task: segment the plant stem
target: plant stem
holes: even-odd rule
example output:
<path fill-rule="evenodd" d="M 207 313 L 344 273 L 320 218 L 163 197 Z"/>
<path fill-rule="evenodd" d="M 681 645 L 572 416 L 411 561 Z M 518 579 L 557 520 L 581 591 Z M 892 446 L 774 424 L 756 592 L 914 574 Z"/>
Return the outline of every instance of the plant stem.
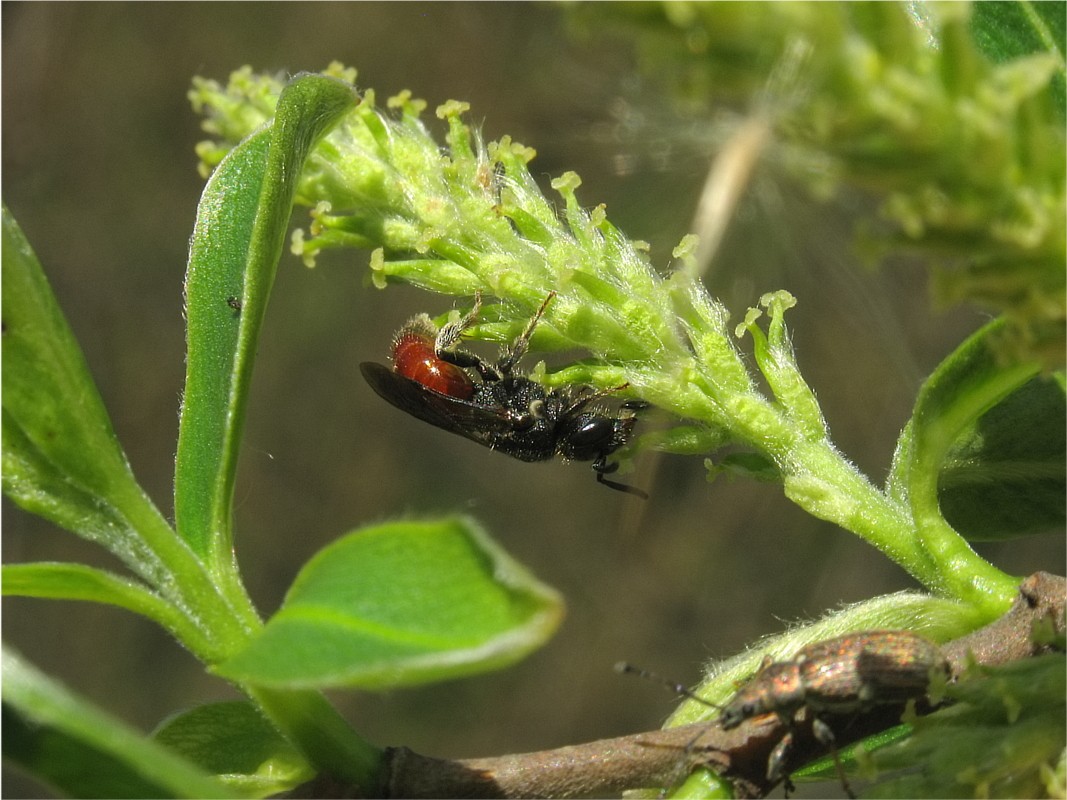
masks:
<path fill-rule="evenodd" d="M 938 594 L 984 608 L 992 619 L 1004 612 L 1016 594 L 1017 579 L 1000 571 L 979 556 L 941 517 L 922 519 L 913 518 L 912 509 L 895 501 L 874 486 L 838 453 L 828 441 L 792 446 L 782 457 L 804 467 L 785 477 L 784 488 L 788 497 L 814 516 L 835 523 L 859 536 L 884 553 L 925 586 Z"/>
<path fill-rule="evenodd" d="M 965 430 L 996 404 L 1022 387 L 1040 372 L 1040 363 L 1031 361 L 1005 367 L 984 365 L 984 360 L 976 358 L 965 383 L 966 391 L 956 391 L 953 402 L 937 404 L 937 413 L 920 414 L 920 423 L 909 470 L 908 499 L 910 513 L 915 522 L 918 542 L 935 568 L 940 590 L 966 601 L 983 607 L 992 615 L 1002 614 L 1014 597 L 1017 580 L 990 567 L 948 523 L 941 514 L 938 495 L 940 467 L 948 457 L 952 447 Z M 973 338 L 985 359 L 994 359 L 981 332 Z M 939 391 L 936 379 L 930 393 L 936 395 Z M 920 408 L 925 407 L 921 398 Z"/>
<path fill-rule="evenodd" d="M 362 739 L 345 721 L 323 695 L 313 691 L 281 691 L 258 686 L 245 686 L 245 690 L 286 736 L 316 768 L 357 787 L 357 793 L 350 796 L 374 797 L 382 795 L 381 782 L 383 774 L 383 751 Z"/>
<path fill-rule="evenodd" d="M 136 484 L 131 482 L 122 499 L 122 511 L 161 566 L 154 585 L 164 596 L 170 598 L 202 635 L 197 642 L 181 636 L 180 630 L 170 629 L 191 651 L 208 664 L 218 663 L 240 648 L 261 624 L 243 588 L 238 596 L 246 598 L 246 605 L 232 603 L 233 593 L 224 598 L 200 561 L 162 516 L 155 506 Z"/>

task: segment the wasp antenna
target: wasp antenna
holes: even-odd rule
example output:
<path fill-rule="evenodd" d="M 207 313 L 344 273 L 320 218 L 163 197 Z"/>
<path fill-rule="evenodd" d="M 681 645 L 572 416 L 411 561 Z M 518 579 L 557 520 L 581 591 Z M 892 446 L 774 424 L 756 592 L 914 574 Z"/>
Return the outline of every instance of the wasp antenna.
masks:
<path fill-rule="evenodd" d="M 530 322 L 527 327 L 532 330 L 532 328 L 544 313 L 550 303 L 553 301 L 557 294 L 556 290 L 550 290 L 550 291 Z"/>
<path fill-rule="evenodd" d="M 576 413 L 590 404 L 615 393 L 629 388 L 630 383 L 624 383 L 619 386 L 603 389 L 593 389 L 589 387 L 582 388 L 591 390 L 587 393 L 578 395 L 567 408 L 565 413 Z M 624 401 L 619 408 L 632 413 L 628 417 L 636 417 L 637 412 L 648 408 L 651 405 L 643 400 Z"/>
<path fill-rule="evenodd" d="M 547 296 L 534 315 L 528 322 L 523 331 L 515 342 L 514 349 L 516 352 L 521 348 L 524 353 L 530 337 L 549 305 L 556 296 L 556 292 L 553 289 Z"/>
<path fill-rule="evenodd" d="M 518 362 L 527 351 L 530 339 L 536 326 L 540 321 L 548 306 L 556 296 L 556 292 L 551 290 L 534 315 L 528 322 L 522 333 L 514 342 L 509 352 L 501 360 L 498 368 L 507 373 Z"/>

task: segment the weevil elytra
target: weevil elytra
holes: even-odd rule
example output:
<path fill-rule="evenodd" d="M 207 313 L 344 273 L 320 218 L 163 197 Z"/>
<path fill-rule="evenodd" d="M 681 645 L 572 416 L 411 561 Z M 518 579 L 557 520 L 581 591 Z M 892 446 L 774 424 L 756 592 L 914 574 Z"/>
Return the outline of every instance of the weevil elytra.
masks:
<path fill-rule="evenodd" d="M 830 749 L 847 793 L 852 795 L 837 756 L 833 733 L 822 716 L 863 712 L 875 706 L 901 703 L 926 695 L 933 673 L 948 675 L 948 662 L 935 643 L 908 631 L 877 630 L 853 633 L 804 646 L 791 660 L 779 662 L 766 661 L 754 678 L 740 689 L 722 709 L 720 721 L 723 728 L 729 730 L 754 717 L 775 713 L 789 729 L 768 758 L 767 779 L 773 783 L 783 778 L 786 761 L 793 743 L 798 711 L 805 708 L 811 711 L 813 733 L 820 743 Z"/>

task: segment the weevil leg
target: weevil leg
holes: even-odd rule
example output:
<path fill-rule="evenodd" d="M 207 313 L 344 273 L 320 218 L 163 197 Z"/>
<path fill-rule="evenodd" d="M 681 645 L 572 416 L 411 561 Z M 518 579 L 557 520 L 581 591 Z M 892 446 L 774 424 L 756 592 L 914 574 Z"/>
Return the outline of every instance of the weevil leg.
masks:
<path fill-rule="evenodd" d="M 817 741 L 828 749 L 833 760 L 840 780 L 847 797 L 854 800 L 856 796 L 853 792 L 847 778 L 837 749 L 834 735 L 829 725 L 823 720 L 816 716 L 812 723 L 812 730 Z"/>
<path fill-rule="evenodd" d="M 795 787 L 789 775 L 785 773 L 785 766 L 794 742 L 793 720 L 783 716 L 784 721 L 790 726 L 788 730 L 772 751 L 768 759 L 767 779 L 772 784 L 782 781 L 785 798 L 789 798 L 790 794 L 795 791 Z"/>
<path fill-rule="evenodd" d="M 772 751 L 768 759 L 767 772 L 767 778 L 770 783 L 776 783 L 784 777 L 784 769 L 786 761 L 792 748 L 794 737 L 793 731 L 791 730 L 785 734 Z"/>

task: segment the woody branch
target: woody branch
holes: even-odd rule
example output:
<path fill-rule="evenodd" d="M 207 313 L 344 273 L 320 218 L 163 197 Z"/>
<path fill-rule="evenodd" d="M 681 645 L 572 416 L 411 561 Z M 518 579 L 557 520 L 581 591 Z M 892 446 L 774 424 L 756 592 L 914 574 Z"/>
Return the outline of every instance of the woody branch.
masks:
<path fill-rule="evenodd" d="M 731 778 L 740 796 L 760 797 L 771 788 L 765 777 L 768 754 L 786 731 L 781 722 L 771 715 L 746 722 L 727 732 L 711 722 L 664 730 L 658 730 L 539 752 L 478 759 L 443 760 L 417 754 L 403 747 L 389 750 L 382 796 L 418 798 L 445 797 L 518 797 L 563 798 L 615 795 L 626 789 L 664 786 L 682 777 L 689 767 L 702 763 Z M 970 657 L 980 664 L 995 665 L 1034 656 L 1041 650 L 1032 643 L 1031 630 L 1036 621 L 1050 618 L 1058 632 L 1063 632 L 1067 579 L 1039 572 L 1021 582 L 1020 594 L 1010 611 L 997 621 L 941 648 L 957 674 Z M 895 723 L 899 709 L 880 709 L 864 716 L 838 742 L 843 746 Z M 802 721 L 789 767 L 794 767 L 819 755 L 823 751 Z"/>

